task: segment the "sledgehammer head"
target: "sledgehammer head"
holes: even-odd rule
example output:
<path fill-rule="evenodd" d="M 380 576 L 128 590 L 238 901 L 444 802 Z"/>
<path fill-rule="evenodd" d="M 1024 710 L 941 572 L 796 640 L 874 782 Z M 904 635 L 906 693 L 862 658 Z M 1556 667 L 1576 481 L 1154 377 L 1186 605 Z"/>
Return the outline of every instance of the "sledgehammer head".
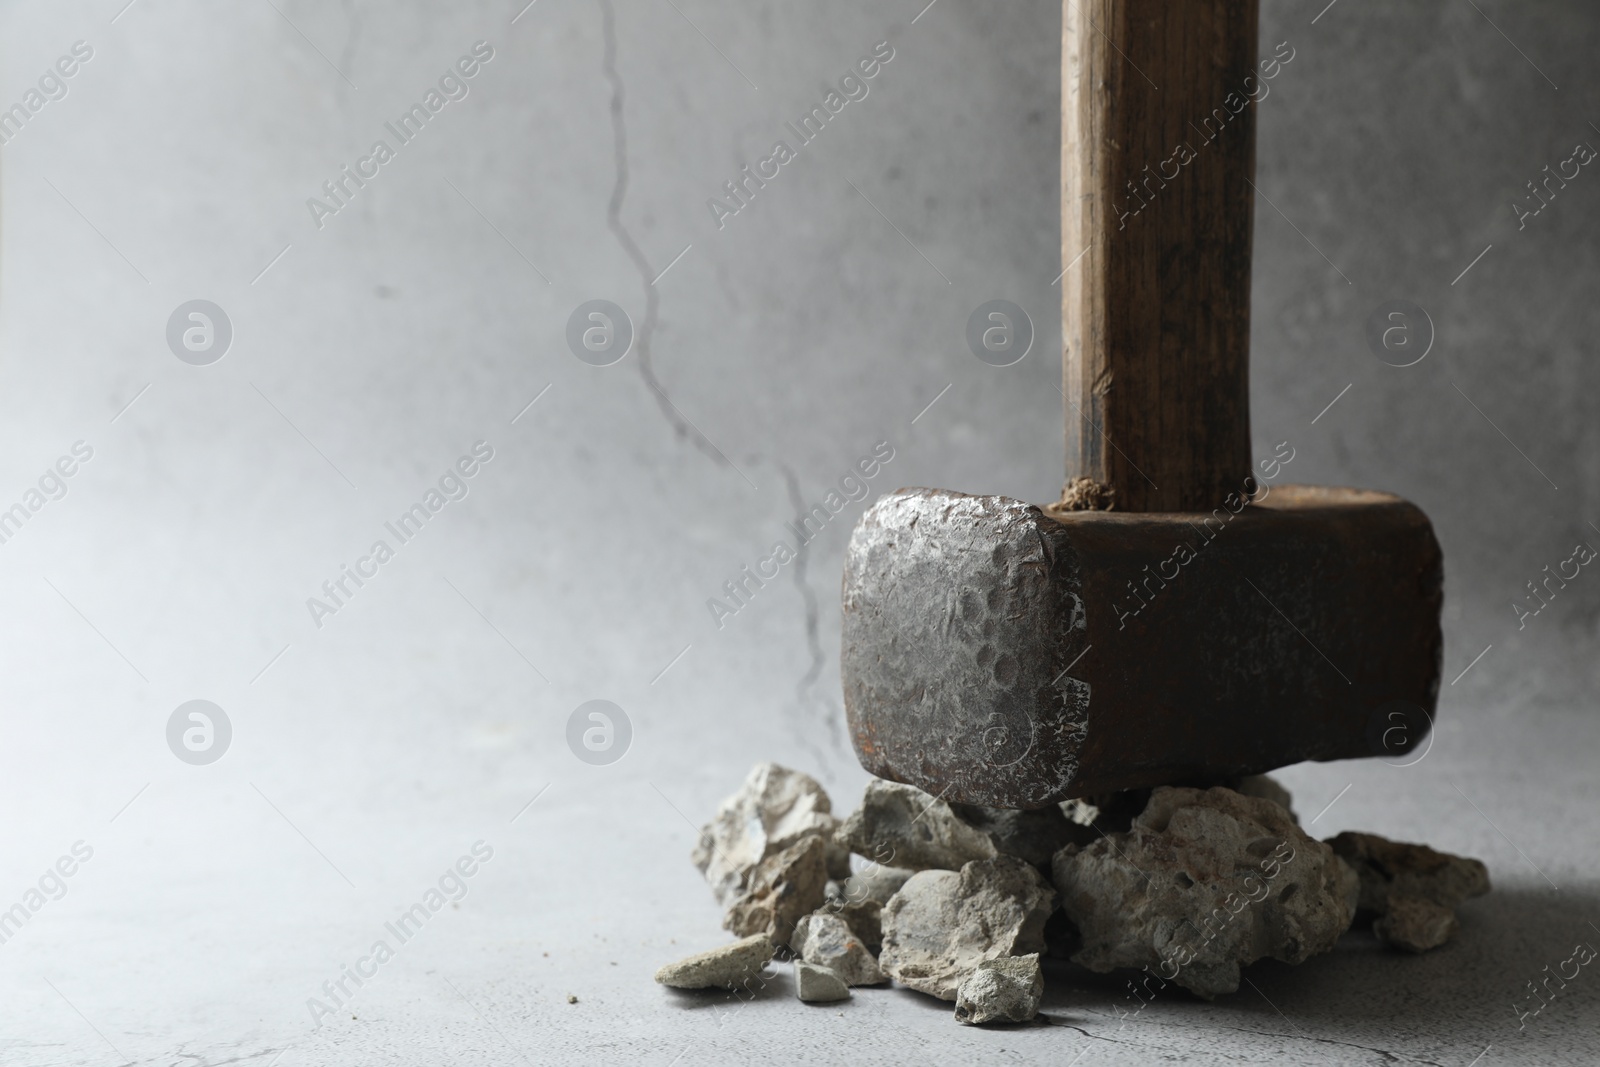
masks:
<path fill-rule="evenodd" d="M 866 770 L 956 802 L 1034 809 L 1062 799 L 1168 783 L 1216 781 L 1298 762 L 1420 752 L 1437 701 L 1441 652 L 1442 560 L 1430 523 L 1418 508 L 1392 495 L 1348 489 L 1283 486 L 1208 513 L 1072 512 L 1055 519 L 1021 500 L 909 488 L 880 499 L 859 521 L 849 545 L 843 585 L 843 681 L 847 714 L 857 754 Z"/>

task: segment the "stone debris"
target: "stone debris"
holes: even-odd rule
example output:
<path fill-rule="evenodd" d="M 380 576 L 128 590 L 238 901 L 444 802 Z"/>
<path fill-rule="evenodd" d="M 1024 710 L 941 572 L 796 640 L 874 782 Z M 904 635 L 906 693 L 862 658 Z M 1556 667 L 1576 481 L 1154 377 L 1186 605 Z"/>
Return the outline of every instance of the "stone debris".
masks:
<path fill-rule="evenodd" d="M 826 859 L 827 843 L 825 836 L 813 834 L 803 837 L 783 850 L 762 860 L 750 875 L 750 883 L 725 914 L 723 926 L 740 937 L 764 933 L 777 945 L 789 944 L 797 921 L 823 905 L 827 879 Z"/>
<path fill-rule="evenodd" d="M 1044 949 L 1043 927 L 1054 906 L 1054 893 L 1034 867 L 1014 857 L 1004 856 L 966 863 L 959 872 L 938 869 L 922 870 L 908 880 L 882 910 L 883 944 L 878 963 L 883 972 L 906 986 L 945 1000 L 956 1000 L 959 985 L 985 960 L 1036 953 Z"/>
<path fill-rule="evenodd" d="M 822 785 L 808 775 L 768 762 L 755 765 L 738 792 L 722 801 L 713 820 L 703 827 L 691 859 L 706 878 L 719 904 L 727 910 L 739 902 L 749 889 L 758 864 L 808 836 L 819 835 L 832 842 L 839 821 L 831 813 L 831 802 Z M 833 846 L 835 864 L 842 854 L 847 875 L 848 855 L 841 843 Z"/>
<path fill-rule="evenodd" d="M 1390 895 L 1386 912 L 1373 923 L 1373 931 L 1380 940 L 1389 946 L 1414 953 L 1421 953 L 1443 945 L 1459 931 L 1460 924 L 1454 910 L 1427 899 L 1400 895 Z"/>
<path fill-rule="evenodd" d="M 874 985 L 887 981 L 873 956 L 842 918 L 825 910 L 799 919 L 790 945 L 806 962 L 826 966 L 851 986 Z"/>
<path fill-rule="evenodd" d="M 1070 800 L 1033 812 L 948 803 L 908 785 L 870 781 L 860 809 L 841 822 L 817 780 L 774 763 L 758 764 L 702 831 L 692 857 L 725 911 L 723 926 L 743 939 L 660 968 L 655 981 L 672 987 L 737 989 L 765 985 L 760 972 L 785 945 L 795 952 L 795 992 L 801 1001 L 829 1004 L 851 997 L 850 988 L 895 982 L 955 1004 L 955 1018 L 966 1025 L 1027 1021 L 1037 1016 L 1043 992 L 1041 954 L 1068 958 L 1096 972 L 1142 967 L 1146 985 L 1175 983 L 1207 999 L 1238 990 L 1241 967 L 1265 957 L 1295 964 L 1331 949 L 1356 916 L 1372 919 L 1375 936 L 1395 949 L 1421 953 L 1445 944 L 1460 931 L 1455 908 L 1491 888 L 1482 862 L 1368 834 L 1347 832 L 1320 843 L 1300 830 L 1289 792 L 1267 775 L 1248 776 L 1208 788 L 1158 787 Z M 852 874 L 852 852 L 869 862 Z"/>
<path fill-rule="evenodd" d="M 1114 834 L 1087 847 L 1070 845 L 1055 856 L 1053 872 L 1064 910 L 1082 935 L 1083 945 L 1071 958 L 1102 974 L 1119 967 L 1145 968 L 1206 998 L 1238 989 L 1241 967 L 1265 956 L 1294 964 L 1331 949 L 1351 923 L 1360 883 L 1329 846 L 1306 836 L 1280 804 L 1217 787 L 1207 790 L 1161 787 L 1126 833 Z"/>
<path fill-rule="evenodd" d="M 1380 915 L 1386 913 L 1390 896 L 1419 898 L 1453 910 L 1467 899 L 1486 894 L 1491 889 L 1486 868 L 1480 861 L 1437 851 L 1425 845 L 1392 841 L 1374 834 L 1345 832 L 1327 840 L 1327 844 L 1356 871 L 1360 879 L 1360 910 Z"/>
<path fill-rule="evenodd" d="M 999 852 L 986 834 L 958 818 L 949 804 L 909 785 L 875 779 L 866 787 L 862 807 L 847 818 L 840 833 L 852 851 L 879 863 L 914 870 L 939 869 L 958 870 L 969 861 L 994 858 Z"/>
<path fill-rule="evenodd" d="M 801 1001 L 809 1003 L 831 1003 L 847 999 L 851 996 L 849 987 L 843 978 L 826 966 L 801 960 L 794 965 L 796 995 Z"/>
<path fill-rule="evenodd" d="M 871 952 L 877 952 L 881 945 L 881 908 L 914 872 L 908 869 L 884 867 L 874 864 L 840 882 L 829 882 L 823 910 L 838 915 Z"/>
<path fill-rule="evenodd" d="M 1481 861 L 1440 852 L 1424 845 L 1392 841 L 1374 834 L 1345 832 L 1327 840 L 1328 846 L 1354 869 L 1360 881 L 1359 915 L 1376 918 L 1372 929 L 1381 941 L 1395 948 L 1418 953 L 1443 945 L 1461 928 L 1455 910 L 1467 899 L 1485 894 L 1491 889 L 1486 868 Z"/>
<path fill-rule="evenodd" d="M 973 1025 L 995 1022 L 1027 1022 L 1037 1015 L 1042 997 L 1044 984 L 1039 954 L 1016 957 L 1005 957 L 981 962 L 975 971 L 960 984 L 956 998 L 955 1017 L 958 1022 Z"/>
<path fill-rule="evenodd" d="M 682 989 L 719 988 L 733 990 L 741 988 L 758 979 L 759 973 L 774 956 L 775 946 L 765 934 L 758 934 L 693 955 L 662 967 L 655 973 L 655 981 L 666 986 Z"/>

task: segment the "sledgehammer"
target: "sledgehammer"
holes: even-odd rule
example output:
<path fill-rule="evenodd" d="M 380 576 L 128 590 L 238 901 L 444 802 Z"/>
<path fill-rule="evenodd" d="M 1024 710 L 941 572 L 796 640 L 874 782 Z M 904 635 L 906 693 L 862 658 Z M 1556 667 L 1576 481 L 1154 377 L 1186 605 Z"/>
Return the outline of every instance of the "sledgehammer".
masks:
<path fill-rule="evenodd" d="M 843 687 L 853 744 L 866 770 L 957 802 L 1034 809 L 1062 799 L 1167 783 L 1211 783 L 1296 762 L 1410 752 L 1429 730 L 1440 684 L 1442 559 L 1428 519 L 1417 507 L 1387 493 L 1273 484 L 1292 443 L 1252 467 L 1248 410 L 1248 342 L 1256 96 L 1257 0 L 1067 0 L 1064 11 L 1062 196 L 1064 359 L 1069 484 L 1062 503 L 1043 508 L 1005 497 L 908 488 L 882 498 L 859 520 L 848 549 L 843 585 Z"/>

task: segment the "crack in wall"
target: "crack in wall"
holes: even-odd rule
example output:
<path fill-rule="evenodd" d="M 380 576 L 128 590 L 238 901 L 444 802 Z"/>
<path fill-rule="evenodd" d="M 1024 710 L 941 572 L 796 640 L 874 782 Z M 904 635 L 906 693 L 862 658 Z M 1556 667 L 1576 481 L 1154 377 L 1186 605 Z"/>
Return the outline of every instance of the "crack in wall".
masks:
<path fill-rule="evenodd" d="M 736 469 L 726 455 L 680 413 L 667 395 L 655 373 L 651 345 L 659 320 L 659 295 L 652 282 L 656 275 L 621 216 L 630 182 L 627 129 L 624 107 L 627 92 L 617 67 L 617 40 L 613 0 L 597 0 L 602 15 L 603 51 L 602 71 L 612 90 L 610 104 L 615 164 L 615 181 L 607 208 L 607 225 L 638 272 L 644 288 L 645 311 L 635 337 L 639 371 L 677 439 L 686 441 L 720 466 Z M 793 568 L 795 584 L 803 600 L 805 637 L 811 662 L 795 686 L 795 697 L 802 711 L 812 710 L 821 721 L 835 754 L 844 754 L 840 708 L 815 689 L 826 661 L 820 642 L 820 613 L 818 597 L 807 579 L 808 545 L 798 545 Z M 796 475 L 787 464 L 772 460 L 784 477 L 790 501 L 797 513 L 805 509 Z M 800 742 L 816 759 L 819 770 L 828 778 L 831 761 L 803 727 L 798 733 Z M 762 462 L 765 458 L 756 454 L 751 462 Z"/>
<path fill-rule="evenodd" d="M 653 284 L 655 276 L 639 245 L 620 218 L 630 181 L 627 130 L 624 112 L 625 88 L 617 68 L 617 43 L 613 0 L 597 0 L 601 11 L 604 47 L 602 70 L 612 89 L 610 105 L 615 161 L 615 182 L 607 209 L 607 225 L 639 273 L 644 287 L 645 311 L 635 337 L 639 371 L 656 400 L 658 407 L 679 440 L 686 440 L 698 450 L 719 464 L 732 468 L 732 462 L 678 411 L 660 384 L 653 367 L 651 344 L 659 319 L 659 295 Z"/>
<path fill-rule="evenodd" d="M 796 698 L 802 708 L 816 707 L 835 753 L 843 754 L 843 741 L 838 706 L 814 689 L 824 667 L 824 655 L 820 641 L 820 614 L 818 597 L 808 581 L 809 544 L 800 544 L 792 567 L 795 583 L 803 599 L 806 640 L 811 659 L 808 669 L 797 682 L 795 688 Z M 797 476 L 787 463 L 773 461 L 783 476 L 791 506 L 796 515 L 804 514 L 806 507 Z M 827 763 L 818 751 L 819 768 L 827 767 Z"/>
<path fill-rule="evenodd" d="M 363 28 L 363 18 L 361 10 L 355 6 L 353 0 L 341 0 L 341 8 L 345 13 L 349 23 L 349 30 L 345 44 L 341 52 L 339 67 L 347 76 L 351 76 L 356 49 L 360 40 Z"/>

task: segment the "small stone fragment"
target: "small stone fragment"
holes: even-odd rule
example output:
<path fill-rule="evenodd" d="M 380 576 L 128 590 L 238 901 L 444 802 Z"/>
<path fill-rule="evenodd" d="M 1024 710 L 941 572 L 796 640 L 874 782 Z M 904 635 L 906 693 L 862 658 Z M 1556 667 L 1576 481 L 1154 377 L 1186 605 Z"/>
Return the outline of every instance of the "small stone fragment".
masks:
<path fill-rule="evenodd" d="M 764 932 L 777 945 L 789 944 L 797 921 L 823 905 L 826 882 L 826 837 L 808 834 L 780 852 L 761 861 L 752 873 L 746 892 L 729 908 L 724 918 L 724 927 L 740 937 Z"/>
<path fill-rule="evenodd" d="M 769 762 L 755 765 L 738 792 L 722 801 L 713 820 L 704 826 L 691 858 L 713 889 L 719 904 L 726 909 L 738 902 L 750 884 L 755 868 L 764 860 L 807 836 L 818 835 L 831 839 L 839 824 L 831 812 L 831 801 L 821 785 L 810 776 Z"/>
<path fill-rule="evenodd" d="M 831 1003 L 846 999 L 851 995 L 846 981 L 828 967 L 803 960 L 795 962 L 795 983 L 797 996 L 801 1001 L 811 1003 Z"/>
<path fill-rule="evenodd" d="M 993 1022 L 1026 1022 L 1037 1016 L 1044 986 L 1039 954 L 1000 958 L 981 962 L 976 970 L 959 985 L 956 1001 L 955 1017 L 958 1022 L 971 1025 Z"/>
<path fill-rule="evenodd" d="M 1344 832 L 1325 842 L 1354 868 L 1360 879 L 1360 910 L 1382 916 L 1388 909 L 1389 898 L 1399 896 L 1422 899 L 1452 910 L 1468 899 L 1489 893 L 1490 884 L 1486 868 L 1480 861 L 1437 851 L 1425 845 L 1391 841 L 1375 834 Z"/>
<path fill-rule="evenodd" d="M 566 999 L 568 1004 L 574 1004 L 578 1003 L 578 998 L 574 995 L 568 994 Z M 659 971 L 658 973 L 658 981 L 659 979 Z"/>
<path fill-rule="evenodd" d="M 866 787 L 862 808 L 847 817 L 840 833 L 852 851 L 880 864 L 916 870 L 933 869 L 957 870 L 968 861 L 992 858 L 999 853 L 987 835 L 958 818 L 947 803 L 909 785 L 874 779 Z"/>
<path fill-rule="evenodd" d="M 883 945 L 878 964 L 884 973 L 904 985 L 945 1000 L 955 1000 L 959 985 L 985 960 L 1040 952 L 1044 947 L 1043 928 L 1054 906 L 1054 894 L 1035 868 L 1014 856 L 967 862 L 959 872 L 927 869 L 912 876 L 882 910 Z"/>
<path fill-rule="evenodd" d="M 1305 835 L 1281 805 L 1219 787 L 1204 789 L 1159 787 L 1127 833 L 1114 834 L 1087 847 L 1069 846 L 1055 857 L 1053 872 L 1064 910 L 1084 938 L 1073 960 L 1101 974 L 1119 967 L 1142 968 L 1207 998 L 1238 989 L 1241 966 L 1267 956 L 1294 964 L 1332 948 L 1351 922 L 1357 889 L 1357 877 L 1327 846 Z"/>
<path fill-rule="evenodd" d="M 887 980 L 880 970 L 876 960 L 842 918 L 825 910 L 800 919 L 791 942 L 793 949 L 807 962 L 828 967 L 850 986 L 875 985 Z"/>
<path fill-rule="evenodd" d="M 765 934 L 758 934 L 693 955 L 662 967 L 655 973 L 655 981 L 666 986 L 683 989 L 720 988 L 732 990 L 741 988 L 758 979 L 759 973 L 773 957 L 775 946 Z"/>
<path fill-rule="evenodd" d="M 1443 945 L 1459 931 L 1460 924 L 1453 909 L 1423 898 L 1393 894 L 1388 898 L 1388 911 L 1374 922 L 1373 930 L 1377 937 L 1389 946 L 1414 953 L 1421 953 Z"/>

